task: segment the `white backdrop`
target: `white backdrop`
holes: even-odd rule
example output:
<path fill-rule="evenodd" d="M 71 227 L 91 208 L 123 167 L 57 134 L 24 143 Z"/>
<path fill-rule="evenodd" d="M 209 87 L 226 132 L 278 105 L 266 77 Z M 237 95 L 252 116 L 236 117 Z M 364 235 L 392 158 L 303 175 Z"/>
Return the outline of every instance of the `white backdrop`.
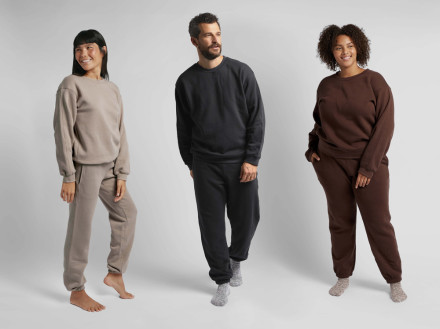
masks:
<path fill-rule="evenodd" d="M 189 268 L 194 267 L 202 280 L 209 282 L 208 270 L 201 247 L 192 182 L 178 152 L 175 124 L 174 84 L 178 76 L 197 60 L 196 50 L 190 43 L 187 28 L 190 19 L 198 13 L 209 11 L 219 16 L 223 35 L 223 54 L 247 63 L 255 72 L 264 101 L 267 122 L 265 143 L 259 169 L 261 213 L 261 221 L 251 248 L 249 264 L 254 258 L 253 271 L 267 272 L 269 263 L 295 277 L 305 277 L 324 284 L 323 295 L 333 280 L 325 196 L 312 168 L 304 158 L 309 132 L 313 126 L 312 113 L 317 85 L 322 78 L 331 74 L 315 55 L 319 32 L 328 24 L 342 25 L 352 23 L 364 28 L 371 41 L 371 59 L 368 67 L 381 73 L 392 88 L 395 100 L 396 129 L 389 153 L 391 181 L 391 212 L 403 263 L 403 277 L 413 298 L 419 295 L 436 302 L 439 286 L 429 286 L 438 276 L 440 265 L 438 233 L 440 227 L 438 209 L 439 197 L 436 165 L 440 162 L 437 127 L 439 118 L 437 97 L 440 89 L 438 62 L 440 29 L 440 3 L 434 0 L 353 2 L 316 0 L 304 1 L 231 1 L 177 1 L 58 1 L 22 1 L 2 0 L 0 5 L 1 75 L 0 165 L 1 181 L 0 277 L 2 282 L 43 294 L 48 292 L 46 278 L 50 276 L 56 291 L 62 292 L 62 254 L 69 207 L 58 198 L 61 182 L 56 162 L 52 123 L 56 89 L 63 78 L 71 73 L 73 39 L 80 30 L 94 28 L 102 33 L 108 45 L 110 79 L 119 86 L 125 106 L 125 121 L 130 149 L 132 171 L 127 184 L 139 211 L 136 237 L 129 268 L 130 275 L 137 275 L 146 281 L 178 286 L 191 284 Z M 104 273 L 110 231 L 104 207 L 99 204 L 94 220 L 88 271 Z M 357 267 L 354 276 L 363 274 L 366 281 L 384 282 L 375 264 L 359 216 Z M 17 310 L 0 294 L 0 304 L 4 309 Z M 53 294 L 61 301 L 69 296 Z M 413 306 L 425 310 L 426 304 Z M 422 322 L 429 329 L 432 322 Z"/>

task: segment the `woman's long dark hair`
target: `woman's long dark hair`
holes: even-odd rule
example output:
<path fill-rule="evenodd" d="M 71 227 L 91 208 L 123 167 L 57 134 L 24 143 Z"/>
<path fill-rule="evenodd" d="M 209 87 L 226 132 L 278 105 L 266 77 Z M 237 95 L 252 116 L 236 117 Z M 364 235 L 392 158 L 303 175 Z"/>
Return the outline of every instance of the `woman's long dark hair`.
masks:
<path fill-rule="evenodd" d="M 109 75 L 107 69 L 108 51 L 104 52 L 103 47 L 106 46 L 106 43 L 103 36 L 96 30 L 91 29 L 89 30 L 85 30 L 80 32 L 75 38 L 73 44 L 73 61 L 72 74 L 75 75 L 83 76 L 86 72 L 80 65 L 77 61 L 75 57 L 75 49 L 80 45 L 87 43 L 95 43 L 99 46 L 100 50 L 104 55 L 102 61 L 101 71 L 100 76 L 104 79 L 109 80 Z"/>

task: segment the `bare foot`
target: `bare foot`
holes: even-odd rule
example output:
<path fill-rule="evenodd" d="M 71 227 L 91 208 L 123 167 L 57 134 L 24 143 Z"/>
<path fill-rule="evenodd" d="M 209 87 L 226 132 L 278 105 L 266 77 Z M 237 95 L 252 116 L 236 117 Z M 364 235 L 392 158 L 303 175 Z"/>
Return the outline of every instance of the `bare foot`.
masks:
<path fill-rule="evenodd" d="M 80 290 L 82 291 L 73 291 L 71 292 L 70 303 L 83 309 L 86 311 L 91 312 L 97 312 L 101 311 L 105 309 L 105 306 L 97 302 L 91 298 L 86 294 L 85 290 Z"/>
<path fill-rule="evenodd" d="M 109 286 L 114 288 L 119 294 L 121 299 L 133 299 L 134 295 L 130 293 L 128 293 L 125 289 L 124 280 L 123 282 L 122 274 L 114 273 L 108 273 L 104 280 L 104 283 Z"/>

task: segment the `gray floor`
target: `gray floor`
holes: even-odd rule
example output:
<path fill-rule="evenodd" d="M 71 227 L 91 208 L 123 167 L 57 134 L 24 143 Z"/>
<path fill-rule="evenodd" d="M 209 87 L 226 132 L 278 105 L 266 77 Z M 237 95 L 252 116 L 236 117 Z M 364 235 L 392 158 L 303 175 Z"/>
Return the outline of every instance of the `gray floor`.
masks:
<path fill-rule="evenodd" d="M 440 287 L 433 274 L 427 277 L 425 282 L 411 279 L 418 276 L 416 272 L 407 272 L 407 279 L 403 282 L 410 299 L 401 304 L 394 304 L 389 298 L 388 287 L 380 276 L 372 258 L 359 261 L 350 287 L 342 297 L 331 297 L 327 292 L 334 279 L 330 270 L 313 276 L 307 276 L 275 260 L 269 261 L 255 256 L 243 266 L 244 286 L 232 288 L 228 304 L 222 308 L 216 308 L 209 302 L 215 286 L 206 275 L 207 269 L 201 259 L 196 259 L 177 271 L 160 263 L 144 264 L 144 268 L 133 266 L 125 277 L 128 290 L 136 295 L 135 300 L 120 300 L 116 293 L 102 283 L 106 268 L 99 270 L 97 264 L 89 264 L 87 272 L 87 292 L 108 308 L 100 313 L 88 313 L 68 304 L 68 294 L 62 285 L 59 265 L 43 266 L 49 275 L 29 273 L 26 268 L 17 266 L 10 272 L 16 275 L 2 277 L 2 293 L 0 297 L 0 321 L 2 329 L 48 328 L 210 328 L 338 328 L 418 328 L 440 328 L 438 313 L 440 302 L 437 297 Z M 33 272 L 41 273 L 39 268 Z"/>

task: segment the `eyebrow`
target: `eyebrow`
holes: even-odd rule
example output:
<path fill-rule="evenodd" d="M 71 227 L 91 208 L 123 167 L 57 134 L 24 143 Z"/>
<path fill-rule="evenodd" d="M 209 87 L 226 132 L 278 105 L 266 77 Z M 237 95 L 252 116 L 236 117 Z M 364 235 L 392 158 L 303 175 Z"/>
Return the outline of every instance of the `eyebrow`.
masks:
<path fill-rule="evenodd" d="M 216 31 L 218 32 L 207 32 L 203 33 L 203 35 L 216 34 L 221 34 L 221 31 Z"/>
<path fill-rule="evenodd" d="M 94 44 L 92 43 L 83 43 L 85 44 L 81 44 L 75 47 L 75 49 L 76 49 L 80 47 L 85 46 L 85 47 Z"/>
<path fill-rule="evenodd" d="M 343 44 L 335 44 L 335 47 L 339 46 L 343 46 Z M 350 42 L 345 45 L 355 44 L 353 42 Z"/>

